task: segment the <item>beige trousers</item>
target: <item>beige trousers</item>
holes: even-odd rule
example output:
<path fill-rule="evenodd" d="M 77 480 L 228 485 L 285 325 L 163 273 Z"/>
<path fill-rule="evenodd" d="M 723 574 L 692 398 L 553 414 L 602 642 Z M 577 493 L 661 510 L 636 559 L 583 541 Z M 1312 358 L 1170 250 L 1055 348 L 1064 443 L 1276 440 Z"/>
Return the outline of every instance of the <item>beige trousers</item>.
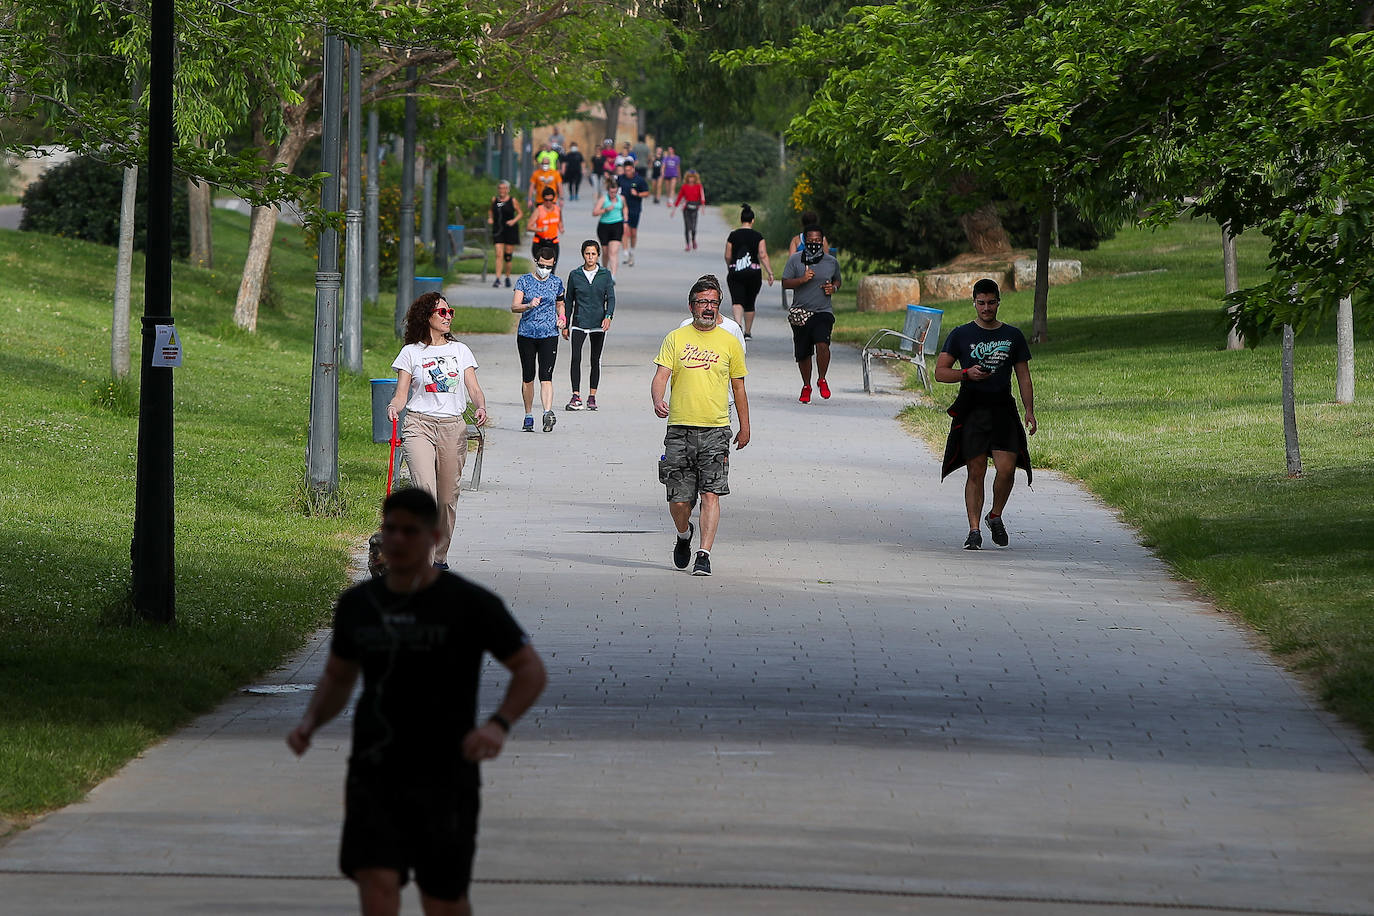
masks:
<path fill-rule="evenodd" d="M 456 521 L 456 512 L 461 480 L 467 454 L 466 421 L 461 417 L 440 417 L 409 411 L 406 416 L 402 433 L 404 457 L 410 472 L 413 485 L 430 493 L 438 503 L 440 535 L 433 558 L 433 562 L 446 562 Z"/>

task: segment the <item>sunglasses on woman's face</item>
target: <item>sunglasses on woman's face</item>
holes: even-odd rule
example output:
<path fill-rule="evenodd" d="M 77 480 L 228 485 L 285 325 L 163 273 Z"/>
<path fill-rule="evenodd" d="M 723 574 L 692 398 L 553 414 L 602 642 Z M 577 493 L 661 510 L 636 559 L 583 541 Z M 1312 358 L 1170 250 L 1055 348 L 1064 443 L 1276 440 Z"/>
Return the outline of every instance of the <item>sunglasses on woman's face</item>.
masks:
<path fill-rule="evenodd" d="M 436 315 L 442 318 L 448 317 L 451 318 L 454 313 L 454 309 L 447 307 L 438 307 L 433 310 L 432 314 Z"/>

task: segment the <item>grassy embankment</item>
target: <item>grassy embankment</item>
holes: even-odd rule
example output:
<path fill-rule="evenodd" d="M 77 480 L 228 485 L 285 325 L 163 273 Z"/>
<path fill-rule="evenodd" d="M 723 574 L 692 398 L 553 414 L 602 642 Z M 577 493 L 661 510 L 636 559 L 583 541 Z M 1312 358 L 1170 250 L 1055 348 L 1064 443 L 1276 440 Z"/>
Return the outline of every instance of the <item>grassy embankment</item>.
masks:
<path fill-rule="evenodd" d="M 1155 233 L 1127 229 L 1095 251 L 1061 253 L 1084 261 L 1084 281 L 1050 291 L 1048 342 L 1031 347 L 1039 432 L 1031 442 L 1034 462 L 1082 481 L 1140 531 L 1142 539 L 1182 577 L 1256 629 L 1281 660 L 1310 678 L 1328 706 L 1361 728 L 1374 747 L 1374 500 L 1374 457 L 1374 340 L 1367 330 L 1357 332 L 1357 404 L 1334 405 L 1335 332 L 1329 326 L 1299 338 L 1296 355 L 1297 415 L 1305 472 L 1301 479 L 1286 479 L 1281 411 L 1280 352 L 1277 340 L 1266 340 L 1255 350 L 1227 351 L 1219 310 L 1222 280 L 1218 229 L 1198 221 Z M 941 409 L 952 401 L 956 386 L 936 384 L 937 407 L 912 407 L 901 418 L 930 442 L 942 448 L 949 421 Z M 855 284 L 849 284 L 836 337 L 860 345 L 878 327 L 901 327 L 902 316 L 852 312 Z M 1030 333 L 1031 293 L 1004 294 L 1000 317 Z M 1242 282 L 1264 270 L 1263 240 L 1244 238 L 1240 249 Z M 944 330 L 973 319 L 971 304 L 927 303 L 945 310 Z M 1036 500 L 1033 492 L 1014 495 L 1007 520 L 1014 536 L 1016 503 Z"/>
<path fill-rule="evenodd" d="M 302 502 L 314 312 L 313 257 L 297 230 L 281 227 L 272 259 L 278 305 L 263 307 L 256 335 L 240 331 L 230 321 L 247 237 L 247 218 L 215 212 L 216 270 L 175 265 L 174 310 L 186 360 L 175 373 L 177 625 L 169 629 L 120 623 L 126 604 L 135 474 L 136 391 L 110 391 L 108 359 L 115 249 L 35 234 L 0 231 L 0 376 L 6 391 L 0 434 L 0 513 L 6 520 L 6 548 L 0 558 L 0 823 L 72 801 L 149 744 L 279 662 L 313 628 L 325 623 L 333 596 L 342 585 L 351 548 L 373 528 L 384 485 L 386 446 L 371 443 L 369 378 L 395 376 L 389 367 L 398 347 L 391 330 L 392 293 L 366 311 L 364 376 L 341 378 L 340 473 L 346 508 L 339 517 L 308 517 Z M 461 309 L 454 323 L 468 333 L 509 331 L 514 317 L 502 310 Z M 141 304 L 142 257 L 136 259 L 134 301 Z"/>

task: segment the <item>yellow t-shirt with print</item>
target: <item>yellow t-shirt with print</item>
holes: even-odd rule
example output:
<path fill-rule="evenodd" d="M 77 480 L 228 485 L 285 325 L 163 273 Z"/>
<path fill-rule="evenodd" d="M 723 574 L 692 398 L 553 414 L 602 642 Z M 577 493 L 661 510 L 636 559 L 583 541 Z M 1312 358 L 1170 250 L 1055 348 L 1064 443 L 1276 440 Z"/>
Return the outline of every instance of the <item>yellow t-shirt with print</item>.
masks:
<path fill-rule="evenodd" d="M 655 363 L 672 371 L 668 424 L 701 427 L 729 427 L 729 380 L 747 376 L 744 351 L 736 336 L 719 327 L 703 332 L 688 324 L 665 337 Z"/>

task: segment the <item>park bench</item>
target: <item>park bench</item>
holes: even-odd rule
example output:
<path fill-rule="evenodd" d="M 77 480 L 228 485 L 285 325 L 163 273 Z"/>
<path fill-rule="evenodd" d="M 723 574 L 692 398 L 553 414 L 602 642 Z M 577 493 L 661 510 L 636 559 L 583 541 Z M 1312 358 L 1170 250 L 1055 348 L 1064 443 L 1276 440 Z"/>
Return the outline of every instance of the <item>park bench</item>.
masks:
<path fill-rule="evenodd" d="M 901 332 L 888 328 L 880 329 L 871 336 L 861 351 L 862 371 L 865 392 L 871 393 L 871 366 L 874 359 L 900 360 L 916 366 L 918 378 L 928 393 L 933 395 L 930 372 L 925 361 L 939 342 L 940 325 L 943 313 L 939 310 L 912 304 L 907 307 L 905 324 Z"/>

